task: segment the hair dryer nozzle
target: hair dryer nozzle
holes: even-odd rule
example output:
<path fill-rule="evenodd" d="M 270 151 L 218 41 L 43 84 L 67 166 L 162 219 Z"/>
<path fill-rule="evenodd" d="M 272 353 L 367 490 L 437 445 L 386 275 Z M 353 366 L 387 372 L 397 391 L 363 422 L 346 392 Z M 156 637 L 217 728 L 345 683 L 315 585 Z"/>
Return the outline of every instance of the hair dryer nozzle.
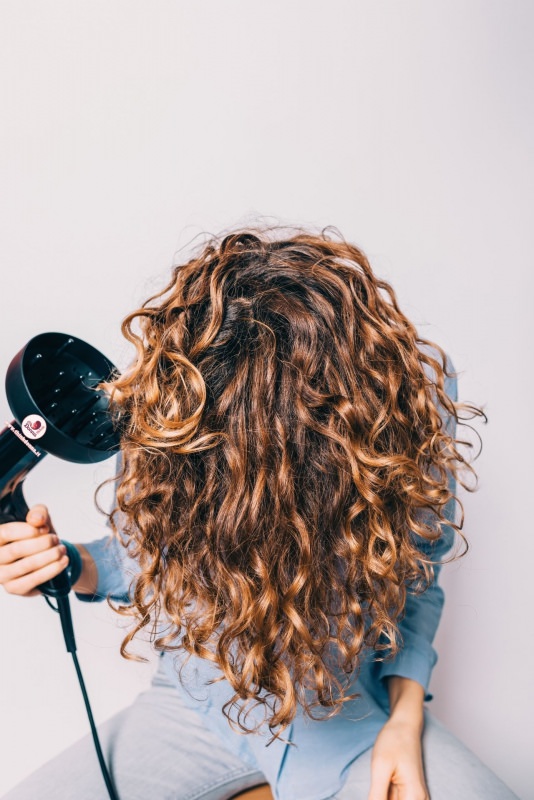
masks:
<path fill-rule="evenodd" d="M 103 382 L 110 379 L 117 372 L 112 363 L 93 347 L 80 339 L 62 333 L 44 333 L 33 338 L 12 360 L 6 376 L 6 388 L 8 401 L 15 418 L 0 434 L 0 522 L 24 520 L 28 509 L 23 497 L 21 484 L 30 470 L 48 453 L 69 461 L 80 463 L 98 462 L 111 456 L 119 447 L 119 435 L 109 414 L 109 395 L 97 387 Z"/>
<path fill-rule="evenodd" d="M 108 395 L 97 387 L 102 382 L 110 379 L 116 371 L 112 363 L 93 347 L 80 339 L 62 333 L 44 333 L 33 338 L 12 360 L 6 376 L 6 389 L 8 401 L 24 436 L 31 445 L 69 461 L 80 463 L 98 462 L 107 458 L 118 448 L 119 438 L 108 410 Z"/>

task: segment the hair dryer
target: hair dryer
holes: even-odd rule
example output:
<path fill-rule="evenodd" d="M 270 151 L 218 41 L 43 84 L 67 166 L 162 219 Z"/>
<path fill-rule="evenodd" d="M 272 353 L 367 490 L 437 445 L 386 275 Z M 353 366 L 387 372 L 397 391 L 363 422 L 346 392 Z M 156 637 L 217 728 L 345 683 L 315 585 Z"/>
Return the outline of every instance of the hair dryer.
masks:
<path fill-rule="evenodd" d="M 23 495 L 23 482 L 29 471 L 49 453 L 71 462 L 92 463 L 106 459 L 119 448 L 119 435 L 112 422 L 108 407 L 108 395 L 97 387 L 101 382 L 110 379 L 116 371 L 115 366 L 97 350 L 82 340 L 62 333 L 43 333 L 31 339 L 13 359 L 8 369 L 6 380 L 7 399 L 15 418 L 0 434 L 0 522 L 24 521 L 29 510 Z M 85 687 L 76 655 L 76 646 L 68 596 L 71 587 L 67 568 L 62 573 L 38 587 L 51 607 L 60 615 L 66 647 L 73 657 L 88 714 L 97 753 L 110 798 L 118 799 L 104 762 Z M 56 598 L 57 607 L 50 602 L 49 597 Z"/>
<path fill-rule="evenodd" d="M 60 333 L 44 333 L 33 338 L 13 359 L 8 369 L 6 380 L 7 399 L 15 418 L 0 434 L 0 521 L 24 520 L 28 510 L 22 494 L 22 484 L 27 474 L 48 453 L 76 463 L 92 463 L 106 459 L 118 449 L 119 439 L 108 412 L 108 395 L 97 387 L 102 381 L 110 379 L 116 371 L 115 366 L 97 350 L 82 340 Z"/>
<path fill-rule="evenodd" d="M 24 521 L 29 510 L 23 495 L 23 482 L 29 471 L 49 453 L 69 461 L 80 463 L 98 462 L 107 458 L 118 448 L 119 439 L 108 412 L 108 395 L 97 387 L 103 381 L 111 378 L 116 369 L 100 352 L 82 340 L 60 333 L 43 333 L 33 338 L 13 359 L 8 369 L 6 380 L 7 399 L 15 418 L 0 434 L 0 522 Z M 43 594 L 54 597 L 65 596 L 71 590 L 66 569 L 58 576 L 38 587 Z"/>

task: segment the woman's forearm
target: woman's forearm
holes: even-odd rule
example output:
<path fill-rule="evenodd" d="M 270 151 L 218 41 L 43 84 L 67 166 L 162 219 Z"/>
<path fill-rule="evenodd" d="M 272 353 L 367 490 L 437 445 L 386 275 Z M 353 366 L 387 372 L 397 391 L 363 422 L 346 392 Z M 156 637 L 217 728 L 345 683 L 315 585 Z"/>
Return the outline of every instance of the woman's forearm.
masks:
<path fill-rule="evenodd" d="M 375 800 L 386 800 L 393 790 L 395 797 L 429 799 L 424 771 L 422 751 L 422 737 L 424 721 L 424 687 L 414 680 L 398 676 L 389 676 L 387 680 L 390 703 L 390 716 L 381 729 L 374 744 L 371 763 L 371 785 L 369 797 Z"/>
<path fill-rule="evenodd" d="M 424 717 L 424 712 L 423 708 L 425 692 L 423 686 L 416 681 L 411 679 L 393 675 L 387 679 L 387 685 L 390 703 L 390 719 L 407 724 L 416 729 L 422 732 Z"/>
<path fill-rule="evenodd" d="M 93 558 L 83 545 L 79 544 L 74 544 L 79 552 L 82 560 L 82 570 L 80 576 L 77 581 L 72 587 L 75 592 L 81 594 L 87 594 L 91 595 L 96 593 L 98 582 L 98 570 L 95 562 Z"/>

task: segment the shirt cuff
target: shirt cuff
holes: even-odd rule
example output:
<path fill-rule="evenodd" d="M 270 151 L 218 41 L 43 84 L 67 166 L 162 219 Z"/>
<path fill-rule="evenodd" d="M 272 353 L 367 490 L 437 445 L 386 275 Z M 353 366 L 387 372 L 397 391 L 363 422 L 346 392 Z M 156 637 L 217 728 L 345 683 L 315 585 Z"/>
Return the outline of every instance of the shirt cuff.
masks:
<path fill-rule="evenodd" d="M 393 659 L 378 662 L 378 676 L 381 680 L 394 675 L 411 679 L 417 681 L 423 688 L 425 692 L 424 701 L 427 702 L 433 699 L 433 695 L 428 690 L 429 683 L 433 668 L 438 658 L 436 650 L 429 643 L 427 639 L 414 633 L 403 634 L 404 642 L 402 648 Z"/>
<path fill-rule="evenodd" d="M 129 570 L 125 569 L 127 559 L 124 553 L 118 551 L 124 551 L 123 546 L 112 535 L 87 543 L 82 544 L 92 557 L 97 569 L 97 586 L 94 594 L 83 594 L 75 592 L 77 598 L 83 602 L 100 602 L 109 596 L 114 600 L 124 604 L 131 604 L 131 599 L 129 593 L 129 584 L 135 573 L 133 569 Z"/>

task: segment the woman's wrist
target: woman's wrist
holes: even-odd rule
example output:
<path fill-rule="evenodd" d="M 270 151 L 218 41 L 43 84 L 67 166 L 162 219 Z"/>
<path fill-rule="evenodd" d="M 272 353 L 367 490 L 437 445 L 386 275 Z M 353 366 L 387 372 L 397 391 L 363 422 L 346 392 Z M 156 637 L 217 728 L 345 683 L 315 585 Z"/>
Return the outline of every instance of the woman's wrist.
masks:
<path fill-rule="evenodd" d="M 92 557 L 83 545 L 77 545 L 65 540 L 61 540 L 67 549 L 67 554 L 69 558 L 69 564 L 67 568 L 71 584 L 71 589 L 78 594 L 82 594 L 92 595 L 96 593 L 98 580 L 98 574 L 96 565 Z"/>
<path fill-rule="evenodd" d="M 390 721 L 408 726 L 421 733 L 424 721 L 424 701 L 425 691 L 422 685 L 411 679 L 393 675 L 387 679 L 387 684 L 390 706 Z"/>

